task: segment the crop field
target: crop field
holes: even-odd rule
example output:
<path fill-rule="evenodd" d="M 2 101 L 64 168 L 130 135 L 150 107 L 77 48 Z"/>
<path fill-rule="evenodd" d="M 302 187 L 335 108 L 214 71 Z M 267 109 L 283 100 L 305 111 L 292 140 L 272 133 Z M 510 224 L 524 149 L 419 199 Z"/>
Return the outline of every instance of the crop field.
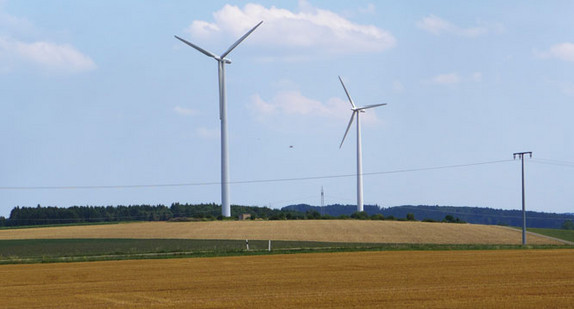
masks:
<path fill-rule="evenodd" d="M 574 302 L 574 250 L 570 249 L 552 250 L 437 251 L 408 251 L 331 253 L 207 258 L 21 265 L 0 265 L 0 292 L 3 308 L 38 308 L 107 307 L 111 308 L 174 307 L 233 308 L 268 307 L 409 307 L 474 308 L 495 307 L 546 308 L 571 307 Z"/>
<path fill-rule="evenodd" d="M 470 224 L 455 224 L 414 222 L 343 220 L 302 220 L 300 221 L 222 221 L 200 222 L 152 222 L 103 225 L 71 226 L 0 230 L 0 240 L 29 239 L 45 239 L 102 238 L 115 239 L 119 238 L 140 239 L 197 239 L 272 240 L 338 242 L 442 244 L 521 244 L 521 231 L 502 227 Z M 561 244 L 561 242 L 534 235 L 528 235 L 528 244 Z"/>

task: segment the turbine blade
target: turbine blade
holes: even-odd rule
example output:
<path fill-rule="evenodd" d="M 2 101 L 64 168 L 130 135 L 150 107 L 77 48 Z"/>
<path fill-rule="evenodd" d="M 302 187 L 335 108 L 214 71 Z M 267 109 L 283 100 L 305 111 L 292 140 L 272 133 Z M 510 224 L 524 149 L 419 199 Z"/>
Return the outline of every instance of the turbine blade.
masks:
<path fill-rule="evenodd" d="M 387 103 L 384 103 L 380 104 L 369 105 L 362 107 L 358 108 L 358 110 L 362 110 L 376 107 L 381 106 L 387 105 Z"/>
<path fill-rule="evenodd" d="M 262 21 L 261 21 L 250 30 L 246 33 L 240 38 L 225 52 L 221 55 L 221 59 L 225 58 L 231 51 L 235 48 L 244 40 L 258 27 L 264 22 Z"/>
<path fill-rule="evenodd" d="M 176 38 L 186 44 L 194 48 L 207 56 L 211 57 L 217 60 L 219 60 L 219 57 L 216 55 L 204 49 L 179 37 L 175 35 L 175 39 Z"/>
<path fill-rule="evenodd" d="M 338 76 L 341 83 L 348 98 L 354 110 L 356 107 L 350 95 L 349 94 L 349 93 L 343 82 L 343 81 L 340 76 Z"/>
<path fill-rule="evenodd" d="M 348 125 L 343 138 L 339 148 L 341 148 L 348 133 L 353 122 L 354 118 L 354 117 L 357 112 L 358 111 L 354 110 L 351 117 Z"/>

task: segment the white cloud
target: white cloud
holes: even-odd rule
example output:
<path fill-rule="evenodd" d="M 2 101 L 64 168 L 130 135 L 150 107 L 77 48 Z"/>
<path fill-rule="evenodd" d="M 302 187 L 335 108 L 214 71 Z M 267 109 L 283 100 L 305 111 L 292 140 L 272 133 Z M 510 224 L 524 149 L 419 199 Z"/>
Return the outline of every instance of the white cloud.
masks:
<path fill-rule="evenodd" d="M 482 82 L 483 76 L 481 72 L 474 72 L 468 76 L 462 77 L 456 72 L 440 74 L 424 81 L 423 83 L 435 85 L 448 85 L 450 86 L 459 84 L 463 82 L 472 82 L 477 83 Z"/>
<path fill-rule="evenodd" d="M 177 114 L 186 116 L 190 116 L 197 115 L 198 113 L 198 111 L 193 109 L 181 107 L 179 106 L 175 106 L 173 109 Z"/>
<path fill-rule="evenodd" d="M 574 84 L 569 83 L 571 84 L 566 84 L 562 86 L 562 92 L 567 95 L 571 97 L 574 97 Z"/>
<path fill-rule="evenodd" d="M 203 139 L 216 139 L 220 137 L 219 129 L 210 129 L 202 127 L 196 129 L 196 132 L 197 136 Z"/>
<path fill-rule="evenodd" d="M 471 80 L 475 82 L 481 82 L 483 77 L 481 72 L 474 72 L 471 76 Z"/>
<path fill-rule="evenodd" d="M 466 37 L 475 37 L 486 34 L 491 31 L 499 32 L 503 30 L 503 26 L 499 24 L 492 24 L 480 23 L 479 26 L 473 27 L 464 28 L 456 25 L 448 21 L 438 17 L 434 15 L 431 15 L 424 18 L 416 23 L 417 27 L 432 34 L 436 35 L 447 34 L 451 34 Z"/>
<path fill-rule="evenodd" d="M 192 23 L 188 30 L 194 38 L 218 38 L 225 35 L 237 38 L 243 34 L 260 21 L 265 21 L 248 40 L 249 44 L 256 44 L 265 48 L 274 48 L 283 54 L 292 54 L 287 56 L 293 58 L 294 51 L 297 59 L 304 59 L 300 53 L 324 54 L 326 53 L 333 54 L 364 53 L 380 52 L 396 46 L 396 38 L 389 32 L 372 25 L 363 25 L 354 23 L 334 12 L 314 7 L 302 0 L 298 13 L 272 6 L 268 8 L 258 4 L 248 3 L 242 8 L 231 5 L 226 5 L 221 9 L 213 14 L 214 19 L 213 23 L 197 20 Z"/>
<path fill-rule="evenodd" d="M 458 74 L 456 73 L 449 73 L 445 74 L 440 74 L 430 79 L 430 83 L 440 85 L 451 85 L 458 84 L 461 80 Z"/>
<path fill-rule="evenodd" d="M 212 24 L 204 21 L 197 20 L 192 22 L 191 27 L 190 25 L 189 30 L 194 36 L 199 37 L 209 37 L 212 33 L 221 31 L 220 30 L 219 28 L 216 24 Z"/>
<path fill-rule="evenodd" d="M 258 121 L 274 126 L 290 125 L 291 127 L 295 123 L 305 126 L 328 122 L 337 125 L 343 123 L 348 120 L 351 114 L 351 106 L 349 102 L 336 97 L 331 98 L 324 102 L 306 97 L 298 91 L 282 91 L 277 93 L 274 97 L 267 101 L 263 99 L 257 94 L 253 95 L 248 106 Z M 369 110 L 361 118 L 365 124 L 371 125 L 378 122 L 375 111 Z"/>
<path fill-rule="evenodd" d="M 0 2 L 0 36 L 15 35 L 25 35 L 29 33 L 33 33 L 37 31 L 31 22 L 26 19 L 12 16 L 1 11 L 2 5 Z"/>
<path fill-rule="evenodd" d="M 395 92 L 399 93 L 403 93 L 405 89 L 404 85 L 399 81 L 397 80 L 395 81 L 393 81 L 392 88 Z"/>
<path fill-rule="evenodd" d="M 567 43 L 562 43 L 551 46 L 549 50 L 544 52 L 535 52 L 536 55 L 543 58 L 554 58 L 559 59 L 565 61 L 574 62 L 574 44 L 566 42 Z"/>
<path fill-rule="evenodd" d="M 572 97 L 574 97 L 574 83 L 568 82 L 559 82 L 555 83 L 560 87 L 561 92 L 566 95 Z"/>
<path fill-rule="evenodd" d="M 264 114 L 273 114 L 277 113 L 291 115 L 328 114 L 333 110 L 324 105 L 319 101 L 307 98 L 297 91 L 284 91 L 279 93 L 268 103 L 264 101 L 257 95 L 253 96 L 254 107 L 260 112 Z"/>
<path fill-rule="evenodd" d="M 375 14 L 376 12 L 376 8 L 374 4 L 372 3 L 368 3 L 366 7 L 362 7 L 358 9 L 359 13 L 366 14 Z"/>
<path fill-rule="evenodd" d="M 19 67 L 24 64 L 30 65 L 50 72 L 67 73 L 75 73 L 89 71 L 95 69 L 96 65 L 90 57 L 77 50 L 74 46 L 67 44 L 60 44 L 44 40 L 22 39 L 22 37 L 34 37 L 38 31 L 31 22 L 25 19 L 14 17 L 0 11 L 0 56 L 0 71 L 9 71 Z"/>
<path fill-rule="evenodd" d="M 78 51 L 72 46 L 66 44 L 62 45 L 49 42 L 40 41 L 32 43 L 28 43 L 0 38 L 0 51 L 19 60 L 33 64 L 52 71 L 72 73 L 94 70 L 96 66 L 92 59 Z"/>

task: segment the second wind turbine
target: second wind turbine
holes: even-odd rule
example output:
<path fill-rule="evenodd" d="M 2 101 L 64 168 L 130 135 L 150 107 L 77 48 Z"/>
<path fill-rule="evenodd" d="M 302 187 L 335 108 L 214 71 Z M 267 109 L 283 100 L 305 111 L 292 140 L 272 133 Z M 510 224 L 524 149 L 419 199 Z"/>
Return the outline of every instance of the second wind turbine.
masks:
<path fill-rule="evenodd" d="M 222 217 L 231 217 L 231 211 L 229 197 L 229 172 L 228 167 L 229 163 L 228 154 L 228 138 L 226 102 L 225 87 L 225 64 L 229 64 L 232 62 L 225 57 L 256 29 L 264 21 L 261 21 L 241 37 L 220 56 L 218 56 L 177 36 L 174 37 L 209 57 L 215 59 L 218 63 L 219 91 L 219 106 L 221 126 L 221 178 L 222 210 Z"/>
<path fill-rule="evenodd" d="M 357 211 L 360 212 L 364 211 L 363 202 L 363 186 L 362 163 L 362 154 L 361 139 L 360 120 L 359 113 L 364 113 L 366 109 L 372 108 L 380 106 L 386 105 L 386 103 L 363 106 L 364 107 L 357 107 L 354 103 L 344 83 L 339 75 L 339 79 L 342 85 L 352 107 L 352 114 L 348 125 L 341 143 L 339 148 L 341 148 L 348 133 L 356 115 L 357 139 Z"/>

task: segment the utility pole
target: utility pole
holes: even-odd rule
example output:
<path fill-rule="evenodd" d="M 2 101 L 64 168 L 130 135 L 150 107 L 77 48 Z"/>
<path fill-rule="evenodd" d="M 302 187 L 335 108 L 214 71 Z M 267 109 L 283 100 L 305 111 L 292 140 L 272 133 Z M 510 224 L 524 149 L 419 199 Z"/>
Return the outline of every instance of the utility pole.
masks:
<path fill-rule="evenodd" d="M 520 152 L 518 153 L 514 153 L 513 156 L 515 160 L 517 157 L 521 160 L 522 170 L 522 212 L 523 216 L 522 237 L 522 245 L 526 245 L 526 221 L 525 200 L 525 189 L 524 178 L 525 180 L 524 171 L 524 155 L 528 155 L 532 158 L 532 152 Z"/>

